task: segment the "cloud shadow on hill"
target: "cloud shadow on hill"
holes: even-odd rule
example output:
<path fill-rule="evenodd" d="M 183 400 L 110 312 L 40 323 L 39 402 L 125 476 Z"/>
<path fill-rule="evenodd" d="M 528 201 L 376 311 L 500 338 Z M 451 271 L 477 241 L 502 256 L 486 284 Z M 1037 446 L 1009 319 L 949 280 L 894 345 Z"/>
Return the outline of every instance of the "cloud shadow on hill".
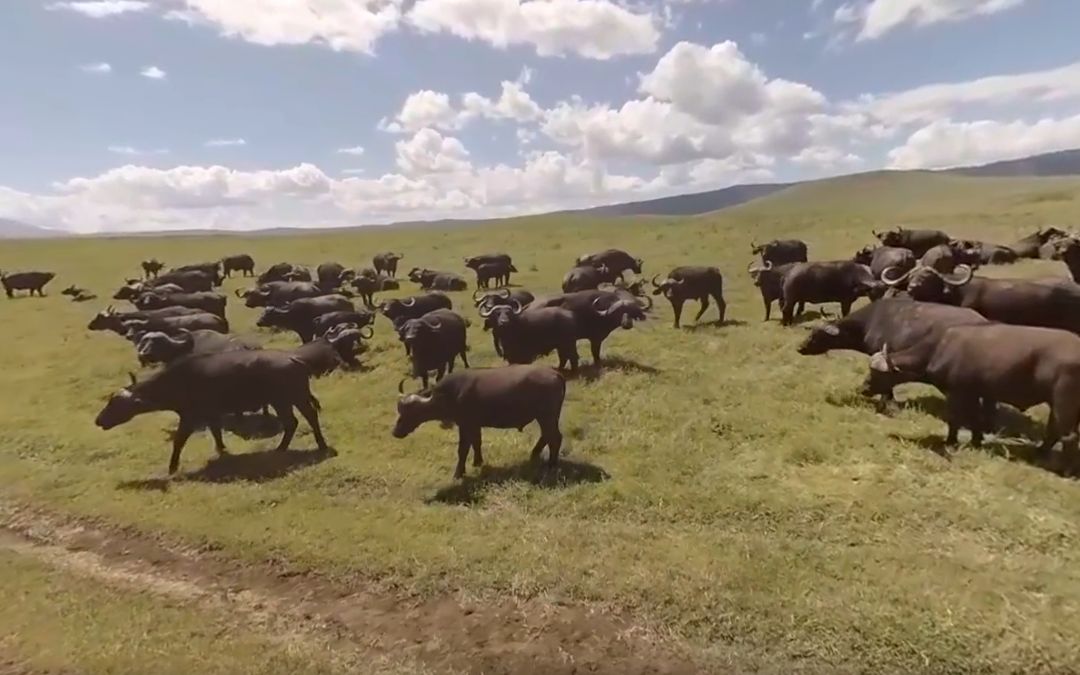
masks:
<path fill-rule="evenodd" d="M 496 466 L 486 465 L 480 468 L 478 473 L 466 474 L 462 480 L 439 490 L 434 496 L 425 501 L 429 504 L 476 505 L 484 501 L 484 493 L 490 488 L 514 482 L 527 482 L 549 489 L 555 489 L 580 484 L 597 484 L 612 478 L 605 470 L 590 463 L 560 458 L 558 468 L 554 477 L 546 471 L 546 457 L 539 462 L 526 460 L 507 466 Z"/>
<path fill-rule="evenodd" d="M 260 484 L 282 478 L 302 469 L 317 465 L 338 455 L 334 448 L 326 450 L 289 450 L 279 451 L 273 449 L 237 454 L 224 454 L 213 458 L 200 468 L 179 473 L 171 477 L 132 480 L 119 482 L 115 488 L 121 490 L 166 491 L 174 483 L 192 482 L 218 484 L 241 482 Z"/>

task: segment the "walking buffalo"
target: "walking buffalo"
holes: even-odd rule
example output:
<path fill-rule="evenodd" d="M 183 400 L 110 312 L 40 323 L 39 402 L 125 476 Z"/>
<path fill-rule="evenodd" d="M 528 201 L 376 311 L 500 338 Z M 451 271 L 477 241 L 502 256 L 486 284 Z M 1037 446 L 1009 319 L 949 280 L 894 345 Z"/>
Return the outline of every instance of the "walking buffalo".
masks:
<path fill-rule="evenodd" d="M 396 277 L 398 262 L 405 257 L 403 254 L 388 252 L 390 253 L 381 253 L 374 256 L 373 263 L 376 272 L 384 272 L 391 277 Z"/>
<path fill-rule="evenodd" d="M 40 297 L 44 297 L 43 288 L 56 276 L 54 272 L 32 271 L 10 273 L 0 272 L 0 282 L 8 298 L 13 298 L 16 291 L 28 291 L 30 297 L 37 293 Z"/>
<path fill-rule="evenodd" d="M 245 254 L 238 254 L 224 257 L 221 261 L 221 269 L 225 277 L 231 277 L 232 272 L 239 272 L 244 276 L 255 276 L 255 262 L 251 255 Z"/>
<path fill-rule="evenodd" d="M 653 295 L 664 295 L 672 305 L 674 316 L 674 327 L 679 329 L 681 314 L 686 300 L 696 300 L 700 302 L 700 308 L 694 320 L 695 324 L 709 308 L 709 297 L 713 298 L 717 304 L 719 316 L 718 321 L 722 325 L 725 319 L 727 305 L 723 293 L 723 277 L 718 268 L 702 266 L 681 266 L 673 269 L 662 282 L 657 282 L 658 275 L 654 276 L 651 281 L 654 288 Z"/>

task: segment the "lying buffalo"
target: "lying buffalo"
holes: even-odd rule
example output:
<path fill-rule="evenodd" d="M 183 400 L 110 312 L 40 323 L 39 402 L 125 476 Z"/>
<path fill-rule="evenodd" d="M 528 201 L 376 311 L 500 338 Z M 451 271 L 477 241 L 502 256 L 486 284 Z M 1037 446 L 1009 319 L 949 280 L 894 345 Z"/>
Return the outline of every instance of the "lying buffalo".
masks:
<path fill-rule="evenodd" d="M 912 251 L 916 257 L 920 257 L 933 247 L 939 245 L 948 244 L 951 239 L 949 235 L 940 230 L 920 229 L 913 230 L 900 227 L 883 232 L 873 231 L 873 235 L 878 239 L 883 246 L 906 248 Z"/>
<path fill-rule="evenodd" d="M 804 241 L 795 239 L 787 240 L 773 240 L 759 245 L 754 240 L 751 244 L 751 254 L 760 255 L 762 264 L 771 264 L 777 266 L 789 263 L 808 261 L 808 246 Z"/>

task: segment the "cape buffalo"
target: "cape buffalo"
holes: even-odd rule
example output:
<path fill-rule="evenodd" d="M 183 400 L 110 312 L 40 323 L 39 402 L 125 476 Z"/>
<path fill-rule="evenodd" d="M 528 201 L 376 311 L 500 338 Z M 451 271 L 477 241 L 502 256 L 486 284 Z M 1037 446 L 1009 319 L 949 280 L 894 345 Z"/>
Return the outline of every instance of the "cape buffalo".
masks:
<path fill-rule="evenodd" d="M 973 446 L 980 448 L 986 428 L 980 401 L 991 400 L 1006 403 L 1023 412 L 1040 403 L 1049 403 L 1050 414 L 1040 452 L 1045 456 L 1060 439 L 1070 460 L 1076 463 L 1078 450 L 1077 428 L 1080 423 L 1080 337 L 1065 331 L 1046 328 L 991 323 L 950 326 L 934 339 L 920 341 L 902 350 L 893 350 L 887 345 L 871 357 L 869 374 L 864 385 L 865 392 L 871 394 L 886 390 L 904 382 L 917 381 L 930 383 L 946 395 L 948 412 L 946 445 L 956 445 L 960 428 L 971 429 Z"/>
<path fill-rule="evenodd" d="M 500 367 L 471 369 L 447 375 L 432 388 L 412 394 L 404 394 L 404 379 L 399 384 L 398 418 L 392 433 L 395 438 L 404 439 L 422 424 L 435 420 L 458 426 L 458 460 L 454 474 L 455 481 L 464 477 L 469 450 L 473 449 L 473 466 L 480 467 L 484 462 L 481 449 L 483 428 L 510 429 L 522 430 L 535 420 L 540 428 L 540 438 L 531 450 L 531 460 L 536 463 L 545 447 L 549 449 L 547 472 L 556 472 L 563 436 L 560 429 L 560 418 L 566 394 L 566 378 L 551 367 L 535 365 L 510 365 Z"/>
<path fill-rule="evenodd" d="M 410 347 L 410 356 L 412 368 L 412 376 L 421 379 L 424 387 L 428 386 L 430 371 L 436 371 L 436 381 L 441 380 L 446 372 L 453 373 L 456 357 L 460 356 L 465 367 L 470 368 L 466 354 L 468 350 L 466 333 L 467 323 L 463 317 L 448 309 L 436 309 L 418 318 L 409 319 L 402 323 L 399 329 L 401 340 Z"/>
<path fill-rule="evenodd" d="M 650 297 L 638 298 L 626 292 L 599 290 L 594 290 L 560 294 L 537 298 L 525 308 L 527 312 L 540 307 L 563 307 L 574 314 L 578 328 L 578 339 L 589 340 L 594 366 L 602 365 L 601 348 L 603 343 L 611 333 L 620 328 L 627 330 L 632 329 L 635 321 L 644 321 L 647 317 L 645 313 L 651 309 L 652 301 Z"/>
<path fill-rule="evenodd" d="M 195 308 L 225 318 L 226 303 L 227 299 L 223 294 L 211 292 L 187 293 L 176 293 L 160 294 L 156 292 L 149 292 L 139 295 L 132 303 L 139 309 L 157 309 L 170 306 L 179 306 Z"/>
<path fill-rule="evenodd" d="M 477 283 L 477 288 L 490 288 L 490 283 L 494 280 L 498 286 L 504 286 L 509 284 L 511 274 L 519 271 L 511 264 L 507 264 L 501 261 L 483 263 L 475 268 Z"/>
<path fill-rule="evenodd" d="M 643 261 L 639 258 L 635 258 L 624 251 L 617 249 L 607 249 L 599 252 L 581 256 L 575 262 L 576 267 L 590 265 L 598 267 L 602 265 L 608 269 L 611 273 L 620 276 L 627 271 L 631 271 L 637 274 L 642 274 Z"/>
<path fill-rule="evenodd" d="M 398 262 L 405 257 L 403 254 L 388 252 L 390 253 L 382 253 L 378 254 L 373 257 L 373 266 L 377 272 L 384 272 L 391 277 L 396 277 Z"/>
<path fill-rule="evenodd" d="M 177 316 L 138 318 L 122 320 L 122 325 L 125 330 L 124 335 L 133 341 L 140 332 L 158 331 L 172 335 L 184 330 L 191 331 L 201 329 L 211 330 L 221 333 L 229 333 L 229 325 L 226 320 L 218 316 L 204 312 L 204 313 Z"/>
<path fill-rule="evenodd" d="M 398 280 L 376 272 L 370 268 L 366 268 L 350 282 L 360 296 L 364 305 L 370 308 L 374 306 L 374 294 L 379 291 L 398 290 L 400 286 Z"/>
<path fill-rule="evenodd" d="M 224 277 L 221 272 L 221 264 L 219 260 L 212 262 L 208 262 L 185 265 L 170 269 L 168 273 L 201 272 L 207 275 L 211 280 L 214 287 L 220 286 L 223 282 Z"/>
<path fill-rule="evenodd" d="M 494 320 L 489 312 L 485 314 L 489 308 L 505 305 L 512 306 L 516 303 L 525 306 L 533 302 L 535 297 L 531 292 L 521 289 L 510 290 L 505 288 L 483 293 L 479 291 L 474 292 L 473 296 L 476 307 L 483 318 L 484 316 L 483 331 L 491 331 L 494 327 Z M 502 358 L 503 354 L 497 333 L 493 332 L 493 345 L 497 354 Z"/>
<path fill-rule="evenodd" d="M 261 284 L 254 288 L 246 291 L 235 290 L 237 297 L 244 298 L 246 307 L 252 308 L 261 307 L 280 307 L 300 299 L 318 297 L 333 294 L 332 290 L 326 290 L 317 284 L 310 282 L 277 281 Z"/>
<path fill-rule="evenodd" d="M 847 260 L 796 263 L 786 274 L 783 281 L 782 324 L 789 325 L 793 323 L 796 306 L 803 303 L 820 304 L 838 301 L 842 317 L 849 313 L 854 302 L 861 297 L 879 298 L 887 287 L 881 282 L 874 278 L 869 267 Z"/>
<path fill-rule="evenodd" d="M 292 263 L 282 262 L 271 266 L 257 277 L 256 282 L 259 285 L 274 282 L 289 281 L 287 277 L 297 269 Z"/>
<path fill-rule="evenodd" d="M 768 321 L 771 316 L 772 303 L 778 300 L 783 309 L 783 286 L 786 275 L 797 265 L 802 263 L 790 263 L 774 266 L 770 261 L 759 266 L 751 262 L 747 270 L 751 277 L 755 286 L 759 288 L 765 311 L 764 321 Z M 801 301 L 797 307 L 796 316 L 801 315 L 805 309 L 805 301 Z"/>
<path fill-rule="evenodd" d="M 72 285 L 62 290 L 61 295 L 69 296 L 73 302 L 83 302 L 95 299 L 98 297 L 90 291 L 86 289 Z"/>
<path fill-rule="evenodd" d="M 654 288 L 653 295 L 664 295 L 672 305 L 674 316 L 674 327 L 679 329 L 681 314 L 686 300 L 696 300 L 700 302 L 700 308 L 694 320 L 695 324 L 709 308 L 709 297 L 713 298 L 717 304 L 719 316 L 719 325 L 724 323 L 727 304 L 723 295 L 723 277 L 718 268 L 702 266 L 680 266 L 671 270 L 663 281 L 657 282 L 658 274 L 650 280 Z"/>
<path fill-rule="evenodd" d="M 898 227 L 893 230 L 882 232 L 872 231 L 873 235 L 877 238 L 883 246 L 907 248 L 912 251 L 915 256 L 920 257 L 933 247 L 942 244 L 946 244 L 951 240 L 950 236 L 939 230 L 914 230 Z"/>
<path fill-rule="evenodd" d="M 355 277 L 355 272 L 346 268 L 339 263 L 333 262 L 329 262 L 320 264 L 316 271 L 317 282 L 320 287 L 328 289 L 336 289 L 345 283 L 351 280 Z"/>
<path fill-rule="evenodd" d="M 1014 244 L 1008 247 L 1017 254 L 1018 258 L 1025 259 L 1034 259 L 1039 257 L 1040 253 L 1040 247 L 1054 240 L 1068 236 L 1068 233 L 1060 229 L 1053 227 L 1047 227 L 1039 230 L 1024 237 Z"/>
<path fill-rule="evenodd" d="M 169 475 L 178 471 L 181 452 L 195 430 L 204 425 L 210 429 L 218 455 L 226 452 L 222 431 L 222 416 L 270 406 L 283 427 L 283 436 L 276 450 L 284 452 L 289 446 L 299 425 L 292 409 L 298 410 L 311 427 L 319 450 L 330 452 L 319 423 L 318 402 L 311 391 L 309 382 L 310 372 L 306 365 L 285 352 L 266 350 L 239 350 L 196 355 L 180 359 L 140 381 L 130 373 L 131 384 L 111 396 L 94 421 L 100 429 L 109 430 L 128 422 L 138 415 L 160 411 L 174 411 L 179 417 L 169 464 Z"/>
<path fill-rule="evenodd" d="M 165 264 L 159 261 L 155 258 L 152 258 L 141 262 L 141 267 L 143 271 L 144 278 L 148 279 L 157 276 L 161 270 L 165 268 Z"/>
<path fill-rule="evenodd" d="M 373 335 L 373 323 L 375 319 L 375 314 L 366 311 L 348 310 L 338 310 L 319 315 L 312 322 L 313 333 L 317 337 L 323 335 L 336 325 L 345 324 L 352 324 L 362 329 L 367 328 L 369 332 L 363 339 L 370 339 Z"/>
<path fill-rule="evenodd" d="M 230 277 L 233 271 L 239 272 L 244 276 L 254 276 L 255 262 L 251 255 L 245 254 L 238 254 L 224 257 L 221 261 L 221 268 L 225 277 Z"/>
<path fill-rule="evenodd" d="M 621 278 L 619 273 L 614 273 L 601 263 L 597 265 L 583 265 L 574 268 L 563 277 L 561 289 L 565 293 L 597 289 L 602 284 L 611 284 Z"/>
<path fill-rule="evenodd" d="M 773 240 L 759 245 L 753 240 L 751 244 L 751 254 L 760 255 L 762 264 L 770 263 L 775 266 L 791 263 L 808 261 L 808 246 L 804 241 L 792 239 L 788 240 L 777 240 Z"/>
<path fill-rule="evenodd" d="M 257 328 L 276 328 L 294 331 L 303 343 L 310 342 L 315 336 L 314 320 L 321 315 L 341 311 L 355 312 L 355 308 L 350 300 L 340 295 L 327 295 L 318 297 L 300 298 L 282 306 L 273 306 L 265 308 L 256 323 Z"/>
<path fill-rule="evenodd" d="M 561 307 L 548 307 L 532 309 L 526 312 L 520 302 L 515 304 L 492 306 L 481 310 L 480 315 L 493 324 L 492 332 L 501 348 L 499 353 L 511 364 L 527 364 L 556 350 L 559 358 L 559 370 L 569 366 L 572 371 L 577 371 L 579 363 L 579 356 L 576 345 L 578 334 L 577 322 L 573 313 Z"/>
<path fill-rule="evenodd" d="M 916 266 L 917 258 L 909 249 L 896 247 L 882 246 L 866 246 L 854 255 L 852 260 L 857 263 L 868 266 L 875 278 L 880 279 L 883 271 L 890 267 L 905 271 Z"/>
<path fill-rule="evenodd" d="M 201 329 L 190 331 L 181 329 L 172 335 L 158 331 L 147 332 L 140 335 L 137 341 L 137 352 L 141 366 L 160 363 L 167 364 L 181 357 L 197 354 L 241 350 L 257 350 L 263 347 L 248 340 L 210 330 Z"/>
<path fill-rule="evenodd" d="M 212 291 L 216 285 L 214 276 L 204 271 L 198 270 L 183 270 L 181 271 L 171 271 L 158 275 L 154 278 L 144 282 L 146 288 L 154 288 L 169 284 L 175 285 L 188 293 Z"/>
<path fill-rule="evenodd" d="M 0 272 L 0 282 L 8 298 L 13 298 L 16 291 L 27 291 L 31 297 L 36 292 L 40 297 L 44 297 L 43 288 L 57 275 L 53 272 L 31 271 L 8 273 Z"/>
<path fill-rule="evenodd" d="M 436 309 L 452 309 L 452 303 L 449 297 L 439 292 L 430 292 L 428 293 L 397 299 L 388 299 L 379 304 L 378 311 L 389 320 L 399 334 L 401 325 L 409 319 L 416 318 Z M 411 351 L 409 344 L 404 344 L 406 355 L 410 355 Z"/>

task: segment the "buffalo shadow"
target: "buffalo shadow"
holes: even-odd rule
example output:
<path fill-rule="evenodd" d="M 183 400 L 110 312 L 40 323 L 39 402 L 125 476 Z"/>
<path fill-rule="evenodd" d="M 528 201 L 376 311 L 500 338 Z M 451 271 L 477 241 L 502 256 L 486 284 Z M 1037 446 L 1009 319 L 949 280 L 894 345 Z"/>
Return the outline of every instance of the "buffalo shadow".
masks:
<path fill-rule="evenodd" d="M 716 329 L 726 327 L 740 327 L 748 325 L 746 321 L 735 319 L 725 319 L 724 321 L 716 320 L 681 325 L 679 329 L 691 333 L 708 329 Z"/>
<path fill-rule="evenodd" d="M 482 503 L 486 489 L 516 482 L 527 482 L 548 489 L 560 488 L 581 484 L 598 484 L 612 478 L 605 470 L 591 463 L 560 458 L 555 476 L 546 472 L 547 465 L 546 454 L 537 462 L 528 459 L 506 466 L 483 465 L 477 473 L 468 473 L 459 481 L 438 490 L 435 495 L 425 500 L 426 504 L 440 504 L 474 506 Z"/>
<path fill-rule="evenodd" d="M 117 484 L 116 489 L 166 492 L 173 483 L 192 482 L 214 484 L 224 484 L 236 482 L 245 482 L 259 484 L 283 478 L 299 470 L 317 465 L 338 455 L 336 449 L 330 448 L 325 451 L 316 449 L 310 450 L 297 450 L 289 449 L 282 451 L 271 449 L 238 454 L 223 454 L 212 458 L 203 466 L 197 469 L 181 472 L 170 477 L 123 481 Z"/>
<path fill-rule="evenodd" d="M 652 366 L 640 363 L 634 360 L 616 356 L 604 356 L 599 363 L 592 362 L 579 365 L 576 371 L 560 371 L 568 381 L 578 381 L 593 382 L 600 379 L 606 371 L 615 370 L 630 373 L 639 373 L 649 375 L 657 375 L 662 371 Z"/>
<path fill-rule="evenodd" d="M 1076 479 L 1080 474 L 1080 465 L 1074 460 L 1070 461 L 1061 451 L 1055 451 L 1043 456 L 1039 451 L 1039 442 L 1010 443 L 1004 438 L 985 438 L 981 448 L 976 448 L 970 444 L 970 436 L 961 435 L 960 442 L 954 449 L 945 444 L 945 429 L 940 433 L 909 437 L 898 434 L 889 434 L 889 439 L 900 442 L 909 443 L 930 451 L 951 462 L 953 452 L 960 448 L 966 448 L 1004 459 L 1011 462 L 1021 463 L 1038 468 L 1063 478 Z"/>
<path fill-rule="evenodd" d="M 999 436 L 1018 438 L 1040 442 L 1045 432 L 1045 424 L 1031 419 L 1025 414 L 1006 404 L 998 403 L 995 418 L 995 425 L 988 431 Z M 926 394 L 911 397 L 898 402 L 903 409 L 913 409 L 931 416 L 943 422 L 948 422 L 948 413 L 946 401 L 943 397 Z"/>

